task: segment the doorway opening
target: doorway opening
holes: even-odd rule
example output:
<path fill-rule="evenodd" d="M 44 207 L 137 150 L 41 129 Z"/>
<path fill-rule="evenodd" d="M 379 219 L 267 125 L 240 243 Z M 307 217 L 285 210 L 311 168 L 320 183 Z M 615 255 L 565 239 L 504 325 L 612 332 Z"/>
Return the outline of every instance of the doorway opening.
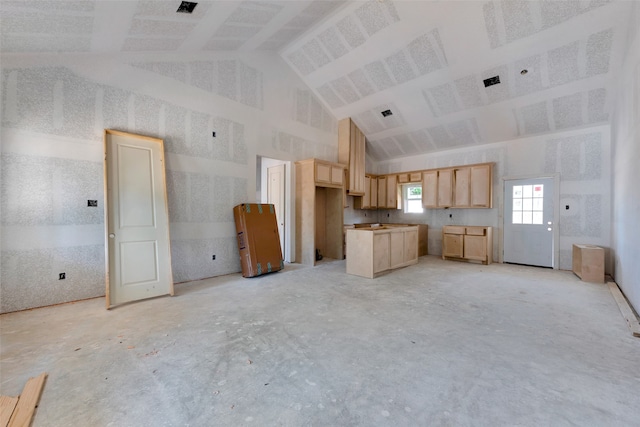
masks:
<path fill-rule="evenodd" d="M 259 203 L 267 203 L 274 204 L 282 253 L 283 257 L 286 262 L 293 262 L 292 255 L 295 251 L 293 244 L 294 235 L 292 225 L 294 222 L 293 214 L 294 210 L 292 189 L 294 188 L 290 161 L 275 159 L 257 155 L 256 164 L 256 198 Z"/>

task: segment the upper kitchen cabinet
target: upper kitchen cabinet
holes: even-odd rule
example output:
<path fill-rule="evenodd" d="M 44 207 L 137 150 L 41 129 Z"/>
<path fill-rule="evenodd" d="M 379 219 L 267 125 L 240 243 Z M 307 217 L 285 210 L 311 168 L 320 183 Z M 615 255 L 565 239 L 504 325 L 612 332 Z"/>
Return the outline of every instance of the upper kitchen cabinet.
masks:
<path fill-rule="evenodd" d="M 343 187 L 344 182 L 344 169 L 343 165 L 316 159 L 310 159 L 308 160 L 300 161 L 300 163 L 306 162 L 314 164 L 315 176 L 315 182 L 317 186 L 332 187 Z"/>
<path fill-rule="evenodd" d="M 493 163 L 481 164 L 455 167 L 422 171 L 422 200 L 424 208 L 492 208 L 492 171 Z"/>
<path fill-rule="evenodd" d="M 483 164 L 470 167 L 470 198 L 471 200 L 470 207 L 475 208 L 492 208 L 492 164 Z"/>
<path fill-rule="evenodd" d="M 339 121 L 338 132 L 339 143 L 338 162 L 346 166 L 349 172 L 348 174 L 347 193 L 354 196 L 363 196 L 365 192 L 365 136 L 350 118 L 347 118 Z"/>
<path fill-rule="evenodd" d="M 424 208 L 438 208 L 437 200 L 438 180 L 438 170 L 430 170 L 422 173 L 423 180 L 422 183 L 422 200 Z"/>

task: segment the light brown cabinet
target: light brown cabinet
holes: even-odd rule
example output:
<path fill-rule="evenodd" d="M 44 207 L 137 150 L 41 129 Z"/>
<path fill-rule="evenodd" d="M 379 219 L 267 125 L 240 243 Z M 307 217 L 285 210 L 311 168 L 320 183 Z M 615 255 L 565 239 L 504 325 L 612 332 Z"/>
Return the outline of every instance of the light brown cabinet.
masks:
<path fill-rule="evenodd" d="M 310 159 L 300 162 L 313 162 L 315 169 L 315 181 L 316 185 L 321 186 L 342 187 L 344 183 L 344 166 L 342 165 L 315 159 Z"/>
<path fill-rule="evenodd" d="M 412 183 L 417 183 L 421 182 L 422 178 L 422 172 L 410 172 L 406 173 L 401 173 L 397 175 L 397 181 L 399 184 Z"/>
<path fill-rule="evenodd" d="M 360 196 L 364 195 L 365 191 L 365 137 L 363 133 L 349 117 L 339 121 L 338 128 L 338 162 L 346 166 L 349 172 L 347 183 L 347 192 L 349 195 Z"/>
<path fill-rule="evenodd" d="M 457 168 L 453 170 L 454 188 L 454 194 L 453 196 L 454 200 L 453 207 L 468 207 L 470 199 L 470 168 L 465 167 L 463 168 Z"/>
<path fill-rule="evenodd" d="M 344 173 L 344 165 L 314 159 L 295 162 L 296 180 L 296 233 L 295 237 L 296 245 L 296 262 L 309 265 L 316 265 L 316 249 L 325 257 L 333 259 L 343 259 L 343 217 L 344 213 L 343 204 L 344 190 L 342 185 Z"/>
<path fill-rule="evenodd" d="M 347 273 L 369 278 L 373 278 L 388 270 L 415 264 L 418 260 L 418 226 L 382 226 L 377 228 L 354 228 L 346 230 L 346 248 L 347 252 L 346 263 L 346 269 Z"/>
<path fill-rule="evenodd" d="M 370 176 L 370 208 L 373 209 L 377 209 L 378 207 L 378 177 L 374 176 Z"/>
<path fill-rule="evenodd" d="M 438 177 L 437 200 L 437 207 L 451 207 L 453 200 L 453 172 L 450 168 L 446 170 L 438 170 Z"/>
<path fill-rule="evenodd" d="M 432 171 L 422 172 L 422 200 L 424 208 L 434 208 L 438 207 L 437 202 L 438 178 L 438 171 L 433 169 Z"/>
<path fill-rule="evenodd" d="M 377 207 L 380 208 L 386 208 L 387 194 L 387 176 L 378 176 L 377 181 L 377 202 L 378 200 Z"/>
<path fill-rule="evenodd" d="M 398 199 L 398 192 L 397 175 L 387 175 L 386 178 L 387 189 L 386 194 L 386 200 L 385 207 L 389 209 L 398 209 L 397 203 Z"/>
<path fill-rule="evenodd" d="M 377 209 L 378 205 L 377 200 L 378 200 L 378 196 L 377 177 L 372 175 L 367 174 L 365 177 L 365 191 L 363 197 L 354 197 L 354 207 L 357 209 Z"/>
<path fill-rule="evenodd" d="M 377 208 L 382 209 L 398 209 L 398 177 L 395 175 L 388 175 L 378 176 L 376 180 L 372 182 L 372 194 L 375 183 L 376 185 L 377 183 Z M 372 201 L 372 208 L 375 208 L 376 206 Z"/>
<path fill-rule="evenodd" d="M 422 200 L 424 208 L 492 208 L 492 163 L 481 164 L 441 169 L 437 169 L 422 171 Z"/>
<path fill-rule="evenodd" d="M 470 207 L 477 208 L 492 208 L 492 164 L 483 164 L 485 165 L 470 166 Z"/>
<path fill-rule="evenodd" d="M 485 264 L 490 264 L 492 261 L 493 248 L 492 227 L 480 226 L 444 226 L 442 230 L 443 235 L 442 242 L 442 259 L 450 259 L 472 261 L 479 261 Z"/>

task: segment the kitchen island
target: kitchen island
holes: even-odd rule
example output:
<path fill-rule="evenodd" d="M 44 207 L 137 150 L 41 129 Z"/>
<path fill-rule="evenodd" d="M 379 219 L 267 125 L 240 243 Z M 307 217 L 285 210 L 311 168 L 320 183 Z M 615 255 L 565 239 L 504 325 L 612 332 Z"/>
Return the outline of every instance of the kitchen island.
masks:
<path fill-rule="evenodd" d="M 414 264 L 418 262 L 418 226 L 396 225 L 382 225 L 376 226 L 375 224 L 370 227 L 358 228 L 351 228 L 346 230 L 346 247 L 347 251 L 346 264 L 346 273 L 369 278 L 374 278 L 390 270 Z"/>

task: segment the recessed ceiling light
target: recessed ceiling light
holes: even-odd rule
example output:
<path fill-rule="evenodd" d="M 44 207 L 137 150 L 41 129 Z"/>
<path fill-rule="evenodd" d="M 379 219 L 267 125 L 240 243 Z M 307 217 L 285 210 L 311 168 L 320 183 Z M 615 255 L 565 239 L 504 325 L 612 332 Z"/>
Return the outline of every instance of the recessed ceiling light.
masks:
<path fill-rule="evenodd" d="M 526 69 L 522 69 L 524 70 L 521 70 L 520 74 L 523 75 L 527 74 L 528 72 L 528 70 Z"/>
<path fill-rule="evenodd" d="M 389 116 L 393 114 L 391 111 L 392 110 L 386 110 L 381 112 L 382 116 L 385 117 Z"/>
<path fill-rule="evenodd" d="M 184 13 L 191 14 L 195 8 L 197 4 L 196 2 L 182 1 L 178 9 L 177 8 L 177 13 Z"/>

